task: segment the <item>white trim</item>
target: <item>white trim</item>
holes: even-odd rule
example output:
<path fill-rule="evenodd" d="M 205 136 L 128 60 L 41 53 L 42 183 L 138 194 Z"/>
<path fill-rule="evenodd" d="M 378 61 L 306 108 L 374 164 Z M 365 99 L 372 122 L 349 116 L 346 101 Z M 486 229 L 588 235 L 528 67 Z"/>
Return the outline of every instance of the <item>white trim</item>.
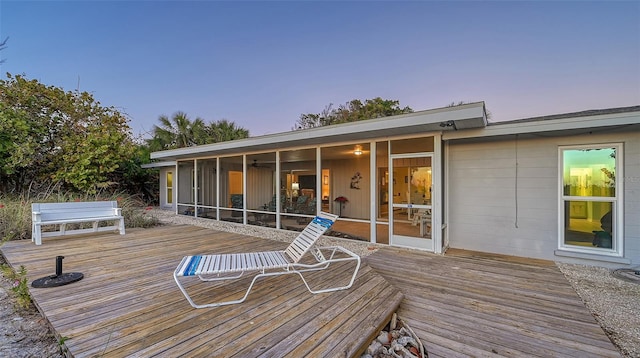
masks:
<path fill-rule="evenodd" d="M 369 143 L 370 147 L 370 170 L 369 177 L 373 179 L 370 180 L 370 210 L 369 214 L 370 228 L 370 242 L 375 243 L 377 242 L 377 212 L 380 204 L 378 200 L 378 187 L 379 179 L 381 179 L 377 177 L 377 145 L 376 141 L 372 141 Z"/>
<path fill-rule="evenodd" d="M 216 173 L 215 177 L 216 185 L 216 220 L 220 222 L 220 198 L 221 200 L 220 193 L 220 169 L 221 171 L 220 163 L 220 159 L 218 156 L 216 159 Z"/>
<path fill-rule="evenodd" d="M 278 149 L 275 153 L 275 158 L 276 184 L 277 188 L 276 189 L 276 208 L 275 212 L 276 224 L 276 228 L 281 228 L 281 216 L 283 209 L 281 203 L 282 203 L 281 198 L 282 194 L 280 184 L 281 186 L 281 169 L 280 152 Z"/>
<path fill-rule="evenodd" d="M 267 135 L 211 144 L 154 152 L 150 154 L 151 159 L 160 159 L 164 158 L 181 159 L 191 156 L 201 156 L 207 153 L 223 153 L 228 154 L 241 152 L 278 150 L 284 146 L 293 147 L 304 145 L 318 146 L 328 142 L 334 144 L 338 141 L 352 142 L 389 137 L 444 130 L 453 131 L 460 129 L 483 127 L 487 124 L 484 102 L 477 102 L 458 106 L 441 108 L 400 115 L 385 117 L 302 130 Z M 445 123 L 453 123 L 453 126 L 441 126 Z"/>
<path fill-rule="evenodd" d="M 391 144 L 389 144 L 390 148 L 388 156 L 389 166 L 389 172 L 391 176 L 394 169 L 393 163 L 394 159 L 421 158 L 431 158 L 432 182 L 431 205 L 424 205 L 406 204 L 406 206 L 393 203 L 393 198 L 390 199 L 389 210 L 389 246 L 395 246 L 408 247 L 418 249 L 426 250 L 434 252 L 434 232 L 441 230 L 432 222 L 431 237 L 430 239 L 419 237 L 411 237 L 399 235 L 394 235 L 394 217 L 393 210 L 396 206 L 409 209 L 413 208 L 420 209 L 430 209 L 432 212 L 432 220 L 433 220 L 434 209 L 437 213 L 439 211 L 434 202 L 434 192 L 440 188 L 435 188 L 434 180 L 435 174 L 439 174 L 440 170 L 435 168 L 434 161 L 436 145 L 434 143 L 434 152 L 421 152 L 411 153 L 391 154 Z M 389 182 L 389 193 L 395 193 L 395 189 L 393 186 L 393 180 Z M 428 138 L 432 138 L 435 143 L 436 138 L 433 136 Z M 429 245 L 423 245 L 428 241 Z"/>
<path fill-rule="evenodd" d="M 624 257 L 624 186 L 623 180 L 616 180 L 615 185 L 615 197 L 577 196 L 564 195 L 564 152 L 571 150 L 598 149 L 615 148 L 616 153 L 615 164 L 615 174 L 616 178 L 624 178 L 624 144 L 619 142 L 605 143 L 558 146 L 558 238 L 556 255 L 569 252 L 606 257 Z M 565 244 L 564 232 L 565 222 L 565 203 L 571 201 L 600 202 L 610 202 L 613 208 L 613 213 L 615 220 L 612 238 L 612 248 L 608 250 L 601 248 L 592 248 L 588 247 L 584 248 L 577 246 Z"/>
<path fill-rule="evenodd" d="M 640 112 L 636 111 L 631 112 L 613 113 L 588 116 L 581 115 L 578 113 L 572 117 L 551 119 L 527 120 L 520 120 L 505 122 L 497 122 L 491 123 L 483 128 L 477 128 L 460 131 L 449 131 L 443 134 L 443 140 L 475 138 L 497 136 L 562 131 L 584 129 L 591 129 L 598 130 L 598 128 L 606 127 L 630 125 L 638 125 L 640 118 Z"/>
<path fill-rule="evenodd" d="M 442 197 L 442 164 L 441 160 L 442 156 L 442 144 L 441 135 L 436 135 L 433 137 L 434 145 L 434 151 L 432 157 L 432 181 L 431 204 L 432 224 L 431 234 L 433 242 L 432 246 L 434 253 L 440 254 L 444 252 L 443 245 L 441 225 L 442 221 L 442 207 L 441 203 Z"/>
<path fill-rule="evenodd" d="M 444 178 L 441 184 L 445 183 L 441 188 L 443 199 L 443 205 L 440 206 L 441 210 L 440 220 L 442 225 L 440 230 L 442 241 L 442 250 L 444 254 L 450 245 L 449 232 L 447 228 L 447 222 L 451 216 L 450 215 L 450 185 L 448 185 L 450 176 L 450 167 L 449 160 L 450 152 L 449 141 L 444 142 L 442 157 L 443 157 L 443 170 L 442 177 Z"/>
<path fill-rule="evenodd" d="M 243 190 L 242 197 L 243 201 L 242 205 L 243 225 L 248 225 L 247 202 L 247 179 L 248 175 L 247 160 L 247 154 L 242 154 L 242 186 Z"/>
<path fill-rule="evenodd" d="M 179 165 L 177 161 L 175 163 L 175 171 L 174 180 L 173 182 L 175 185 L 173 193 L 174 199 L 174 204 L 175 214 L 178 215 L 179 206 L 178 203 L 178 192 L 179 184 L 178 180 L 179 176 L 178 173 Z"/>
<path fill-rule="evenodd" d="M 162 207 L 167 208 L 172 208 L 174 204 L 174 191 L 175 193 L 174 183 L 175 177 L 173 169 L 169 169 L 171 170 L 164 171 L 164 187 L 165 185 L 164 192 L 164 202 L 162 203 Z M 169 187 L 168 182 L 168 175 L 171 174 L 171 188 Z M 171 196 L 169 199 L 169 189 L 171 189 Z M 170 202 L 168 201 L 171 200 Z"/>

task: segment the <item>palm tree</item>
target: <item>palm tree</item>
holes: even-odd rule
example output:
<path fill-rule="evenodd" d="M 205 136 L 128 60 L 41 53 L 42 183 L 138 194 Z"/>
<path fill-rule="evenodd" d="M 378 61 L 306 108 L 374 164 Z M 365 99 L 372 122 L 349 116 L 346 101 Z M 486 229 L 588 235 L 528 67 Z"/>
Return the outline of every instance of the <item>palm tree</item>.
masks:
<path fill-rule="evenodd" d="M 236 126 L 236 124 L 225 119 L 219 121 L 213 122 L 206 126 L 206 131 L 209 138 L 209 143 L 215 143 L 239 139 L 248 138 L 249 136 L 249 131 L 244 128 Z"/>
<path fill-rule="evenodd" d="M 149 145 L 157 148 L 155 149 L 167 149 L 188 147 L 206 142 L 206 134 L 204 121 L 198 117 L 192 122 L 184 112 L 176 112 L 171 119 L 164 115 L 158 117 L 162 127 L 154 125 L 153 130 L 153 139 L 149 141 Z"/>

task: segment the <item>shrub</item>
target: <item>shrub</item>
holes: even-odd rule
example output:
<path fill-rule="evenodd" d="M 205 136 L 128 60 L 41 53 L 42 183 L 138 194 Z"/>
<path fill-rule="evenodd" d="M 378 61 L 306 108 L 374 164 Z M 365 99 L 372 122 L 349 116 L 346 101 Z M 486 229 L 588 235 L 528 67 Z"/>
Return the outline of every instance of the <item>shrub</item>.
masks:
<path fill-rule="evenodd" d="M 12 269 L 9 265 L 5 264 L 0 264 L 0 271 L 4 277 L 11 281 L 11 289 L 16 298 L 16 304 L 19 308 L 26 309 L 31 306 L 31 297 L 28 289 L 27 276 L 26 278 L 27 272 L 25 267 L 21 265 L 19 270 L 17 272 Z"/>
<path fill-rule="evenodd" d="M 159 225 L 159 220 L 155 217 L 149 214 L 148 206 L 137 197 L 127 194 L 113 194 L 105 195 L 100 193 L 92 195 L 90 194 L 84 194 L 66 193 L 55 190 L 50 190 L 31 197 L 27 194 L 12 197 L 0 195 L 0 238 L 3 241 L 12 240 L 31 239 L 31 204 L 35 202 L 55 202 L 90 201 L 117 200 L 119 208 L 122 208 L 122 213 L 125 218 L 125 224 L 127 228 L 141 227 L 145 228 Z M 68 225 L 69 229 L 91 227 L 91 223 Z M 110 223 L 99 223 L 102 225 L 106 225 Z"/>

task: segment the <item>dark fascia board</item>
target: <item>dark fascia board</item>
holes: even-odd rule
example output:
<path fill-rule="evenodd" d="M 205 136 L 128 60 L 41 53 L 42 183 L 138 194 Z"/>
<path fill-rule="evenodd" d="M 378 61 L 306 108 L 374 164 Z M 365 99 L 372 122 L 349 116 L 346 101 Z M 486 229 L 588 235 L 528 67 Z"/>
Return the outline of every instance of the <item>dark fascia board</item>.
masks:
<path fill-rule="evenodd" d="M 169 167 L 173 167 L 176 165 L 176 161 L 164 161 L 160 162 L 156 162 L 144 164 L 141 165 L 141 168 L 146 168 L 144 169 L 153 168 Z"/>
<path fill-rule="evenodd" d="M 151 153 L 151 159 L 166 160 L 175 160 L 206 156 L 212 156 L 259 151 L 266 151 L 291 147 L 317 145 L 335 142 L 354 141 L 431 132 L 452 131 L 458 129 L 483 127 L 487 125 L 486 113 L 484 102 L 478 102 L 458 106 L 435 109 L 388 117 L 379 118 L 309 129 L 261 136 L 225 142 L 182 148 Z"/>
<path fill-rule="evenodd" d="M 502 136 L 536 134 L 544 133 L 551 136 L 556 135 L 578 134 L 608 128 L 621 128 L 640 125 L 640 105 L 639 106 L 625 107 L 586 111 L 554 115 L 509 121 L 489 123 L 486 127 L 461 131 L 443 133 L 443 140 L 449 140 L 482 138 Z"/>

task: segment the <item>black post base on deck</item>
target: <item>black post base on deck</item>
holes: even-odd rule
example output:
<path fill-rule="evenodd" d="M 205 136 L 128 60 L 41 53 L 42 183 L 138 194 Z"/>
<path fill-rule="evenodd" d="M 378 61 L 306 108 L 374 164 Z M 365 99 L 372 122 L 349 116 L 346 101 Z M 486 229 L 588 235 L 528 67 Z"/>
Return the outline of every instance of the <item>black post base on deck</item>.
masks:
<path fill-rule="evenodd" d="M 32 287 L 36 288 L 40 288 L 55 287 L 64 285 L 79 281 L 83 278 L 83 274 L 78 272 L 62 273 L 62 262 L 63 256 L 56 256 L 56 274 L 44 277 L 37 279 L 32 282 Z"/>

